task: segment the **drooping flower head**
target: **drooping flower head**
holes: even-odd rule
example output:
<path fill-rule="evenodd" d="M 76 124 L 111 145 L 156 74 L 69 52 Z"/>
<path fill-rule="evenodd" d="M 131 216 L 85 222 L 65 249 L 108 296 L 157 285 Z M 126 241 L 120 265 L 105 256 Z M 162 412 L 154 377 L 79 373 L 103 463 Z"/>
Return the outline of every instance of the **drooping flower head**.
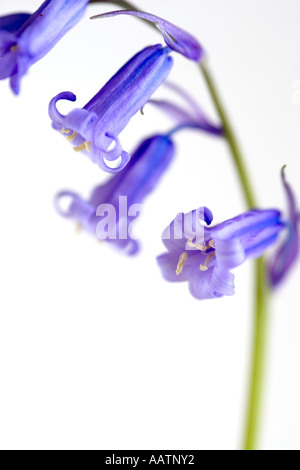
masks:
<path fill-rule="evenodd" d="M 118 71 L 90 102 L 81 109 L 74 109 L 68 115 L 64 116 L 57 110 L 56 103 L 63 98 L 75 102 L 76 96 L 70 92 L 63 92 L 52 99 L 49 106 L 49 114 L 53 122 L 53 127 L 66 135 L 68 140 L 72 142 L 75 150 L 84 152 L 104 170 L 113 173 L 125 167 L 130 158 L 129 154 L 123 150 L 118 139 L 119 133 L 125 128 L 132 116 L 138 112 L 150 98 L 154 92 L 168 76 L 173 64 L 173 60 L 169 55 L 170 51 L 168 47 L 163 48 L 160 44 L 143 49 L 137 54 Z M 119 165 L 113 168 L 107 164 L 113 161 L 119 161 Z"/>
<path fill-rule="evenodd" d="M 288 217 L 286 221 L 285 239 L 283 240 L 273 256 L 270 260 L 269 267 L 269 278 L 272 287 L 276 287 L 279 283 L 281 283 L 285 276 L 289 271 L 291 267 L 295 262 L 299 255 L 299 242 L 300 238 L 299 233 L 299 225 L 300 217 L 295 198 L 292 188 L 286 180 L 285 173 L 285 167 L 283 167 L 281 174 L 288 205 Z"/>
<path fill-rule="evenodd" d="M 278 210 L 251 210 L 213 227 L 209 227 L 213 219 L 212 214 L 209 209 L 203 207 L 185 214 L 179 213 L 163 233 L 162 238 L 168 252 L 158 257 L 158 263 L 165 279 L 172 282 L 188 281 L 190 290 L 193 296 L 199 299 L 215 298 L 234 294 L 234 276 L 230 270 L 240 265 L 248 258 L 255 258 L 259 257 L 278 240 L 280 233 L 289 230 L 289 236 L 285 243 L 280 249 L 270 265 L 271 284 L 276 285 L 297 258 L 299 243 L 299 233 L 289 221 L 285 221 Z M 290 188 L 285 181 L 285 189 L 288 193 L 292 218 L 295 222 L 295 206 L 292 205 L 294 201 L 289 192 Z M 203 226 L 201 222 L 205 222 L 209 226 Z"/>
<path fill-rule="evenodd" d="M 145 12 L 134 10 L 119 10 L 117 11 L 109 12 L 93 16 L 92 19 L 113 17 L 119 15 L 131 15 L 150 22 L 156 26 L 163 36 L 166 43 L 170 48 L 179 53 L 192 60 L 199 62 L 203 59 L 205 55 L 203 47 L 199 43 L 192 35 L 171 23 L 159 17 Z"/>
<path fill-rule="evenodd" d="M 21 79 L 26 73 L 30 66 L 36 62 L 49 52 L 55 45 L 80 19 L 83 15 L 89 0 L 46 0 L 37 11 L 30 15 L 22 13 L 15 15 L 10 15 L 0 19 L 0 79 L 5 79 L 10 77 L 10 84 L 12 89 L 15 94 L 19 94 Z"/>
<path fill-rule="evenodd" d="M 111 177 L 108 182 L 95 188 L 89 200 L 85 200 L 73 192 L 65 191 L 58 194 L 56 198 L 56 208 L 61 215 L 76 221 L 84 228 L 100 240 L 105 240 L 130 255 L 135 254 L 139 248 L 138 242 L 131 235 L 131 224 L 141 211 L 141 204 L 148 194 L 152 192 L 171 163 L 174 156 L 174 145 L 168 136 L 157 135 L 144 141 L 135 152 L 127 166 L 120 172 Z M 61 209 L 61 200 L 67 197 L 71 201 L 66 212 Z"/>
<path fill-rule="evenodd" d="M 179 126 L 191 128 L 193 127 L 215 135 L 224 136 L 224 130 L 222 126 L 214 123 L 210 117 L 209 118 L 192 96 L 181 86 L 168 80 L 164 83 L 163 87 L 175 93 L 176 98 L 181 98 L 183 105 L 178 104 L 172 100 L 168 99 L 150 99 L 148 103 L 157 107 L 176 123 L 177 127 L 171 133 L 175 131 L 176 132 Z"/>

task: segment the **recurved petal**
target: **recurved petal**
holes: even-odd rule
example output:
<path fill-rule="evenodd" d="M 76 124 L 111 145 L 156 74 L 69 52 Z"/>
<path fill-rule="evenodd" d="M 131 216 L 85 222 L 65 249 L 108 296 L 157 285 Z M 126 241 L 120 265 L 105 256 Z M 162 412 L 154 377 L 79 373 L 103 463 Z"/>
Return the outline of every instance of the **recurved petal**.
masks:
<path fill-rule="evenodd" d="M 118 11 L 110 12 L 95 16 L 91 18 L 102 18 L 111 17 L 119 15 L 130 15 L 138 17 L 153 23 L 159 30 L 163 36 L 166 43 L 170 48 L 180 53 L 186 57 L 195 61 L 201 61 L 204 57 L 204 50 L 197 40 L 192 35 L 171 23 L 159 17 L 145 12 L 133 10 L 120 10 Z"/>
<path fill-rule="evenodd" d="M 162 240 L 168 251 L 177 253 L 188 249 L 192 251 L 191 247 L 187 247 L 188 239 L 198 244 L 203 245 L 210 237 L 208 229 L 201 224 L 201 221 L 205 222 L 209 226 L 213 219 L 213 213 L 206 207 L 201 207 L 185 214 L 184 213 L 180 213 L 176 216 L 168 227 L 164 231 L 162 235 Z"/>
<path fill-rule="evenodd" d="M 112 161 L 110 154 L 109 156 L 109 151 L 105 152 L 97 149 L 98 148 L 92 149 L 92 154 L 94 151 L 95 155 L 91 155 L 92 160 L 96 162 L 100 167 L 100 168 L 109 173 L 114 174 L 119 172 L 125 168 L 130 160 L 130 154 L 123 150 L 122 149 L 121 153 L 118 158 L 114 159 L 115 166 L 107 164 Z"/>
<path fill-rule="evenodd" d="M 229 270 L 222 267 L 217 264 L 214 266 L 212 275 L 211 280 L 211 286 L 214 292 L 218 295 L 225 296 L 223 295 L 230 296 L 235 294 L 234 276 Z"/>
<path fill-rule="evenodd" d="M 286 180 L 285 173 L 285 167 L 283 167 L 281 175 L 283 184 L 287 199 L 289 219 L 286 223 L 286 235 L 284 240 L 277 251 L 274 255 L 269 264 L 269 276 L 272 287 L 276 287 L 284 278 L 299 256 L 299 213 L 297 209 L 297 205 L 293 190 Z"/>
<path fill-rule="evenodd" d="M 48 111 L 50 117 L 53 122 L 53 125 L 58 128 L 62 127 L 65 116 L 60 113 L 57 108 L 57 102 L 61 100 L 66 100 L 74 102 L 76 101 L 76 96 L 71 92 L 61 92 L 52 99 L 49 104 Z"/>
<path fill-rule="evenodd" d="M 192 295 L 196 298 L 200 300 L 208 299 L 217 298 L 234 294 L 234 275 L 227 270 L 220 267 L 216 266 L 211 268 L 204 272 L 200 271 L 196 266 L 190 276 L 189 283 L 189 288 Z"/>
<path fill-rule="evenodd" d="M 55 207 L 58 213 L 62 216 L 68 218 L 73 218 L 82 223 L 86 226 L 88 221 L 96 214 L 96 209 L 90 202 L 83 199 L 77 194 L 71 191 L 62 191 L 56 195 L 54 202 Z M 66 205 L 65 209 L 62 207 Z"/>

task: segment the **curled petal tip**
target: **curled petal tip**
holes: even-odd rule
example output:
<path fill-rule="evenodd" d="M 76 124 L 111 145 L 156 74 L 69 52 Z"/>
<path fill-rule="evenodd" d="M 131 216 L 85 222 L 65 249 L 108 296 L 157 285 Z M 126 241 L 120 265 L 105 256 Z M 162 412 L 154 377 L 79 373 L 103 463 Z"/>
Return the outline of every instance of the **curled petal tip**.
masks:
<path fill-rule="evenodd" d="M 57 126 L 61 126 L 62 122 L 65 117 L 65 116 L 60 113 L 57 109 L 56 105 L 58 101 L 63 100 L 67 100 L 73 102 L 77 101 L 76 100 L 76 95 L 71 92 L 61 92 L 52 99 L 49 104 L 48 108 L 48 112 L 49 116 L 53 122 L 53 123 L 59 125 Z"/>
<path fill-rule="evenodd" d="M 164 82 L 171 70 L 173 62 L 169 56 L 170 48 L 157 45 L 148 47 L 139 52 L 122 67 L 90 101 L 81 109 L 74 109 L 65 116 L 58 111 L 56 104 L 59 100 L 64 99 L 75 101 L 76 96 L 69 92 L 63 92 L 52 99 L 49 106 L 49 114 L 52 120 L 52 124 L 55 129 L 66 135 L 68 141 L 72 142 L 75 151 L 83 152 L 87 155 L 104 170 L 110 173 L 115 173 L 123 169 L 130 160 L 129 154 L 123 150 L 118 137 L 130 120 L 149 100 L 158 87 Z M 115 163 L 109 166 L 109 162 Z"/>

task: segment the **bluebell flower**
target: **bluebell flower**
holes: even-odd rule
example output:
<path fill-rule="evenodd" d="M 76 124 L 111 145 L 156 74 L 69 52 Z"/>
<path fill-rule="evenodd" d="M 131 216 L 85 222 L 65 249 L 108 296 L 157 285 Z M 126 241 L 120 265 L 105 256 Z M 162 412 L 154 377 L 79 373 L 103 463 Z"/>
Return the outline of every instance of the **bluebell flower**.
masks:
<path fill-rule="evenodd" d="M 281 175 L 286 195 L 288 206 L 288 217 L 285 221 L 285 237 L 270 260 L 269 265 L 269 277 L 271 286 L 275 287 L 282 282 L 288 272 L 299 256 L 299 242 L 300 238 L 299 233 L 299 228 L 300 216 L 295 197 L 292 188 L 286 180 L 285 173 L 285 167 L 283 167 Z"/>
<path fill-rule="evenodd" d="M 168 136 L 157 135 L 144 141 L 135 152 L 125 169 L 111 177 L 108 182 L 97 187 L 87 201 L 83 199 L 75 193 L 68 191 L 63 191 L 57 195 L 55 202 L 57 210 L 61 215 L 77 222 L 82 227 L 100 240 L 104 240 L 131 256 L 139 250 L 139 243 L 131 236 L 131 225 L 141 211 L 141 204 L 148 194 L 152 192 L 173 160 L 174 154 L 174 145 Z M 62 200 L 66 198 L 69 200 L 69 206 L 66 211 L 61 209 Z"/>
<path fill-rule="evenodd" d="M 10 84 L 12 89 L 15 94 L 19 94 L 21 79 L 26 73 L 32 64 L 36 62 L 49 52 L 55 45 L 80 19 L 83 15 L 89 0 L 46 0 L 39 8 L 38 10 L 31 15 L 26 14 L 12 15 L 0 19 L 0 79 L 5 79 L 10 77 Z"/>
<path fill-rule="evenodd" d="M 234 295 L 234 276 L 231 270 L 240 265 L 248 258 L 258 258 L 269 248 L 276 243 L 281 233 L 288 230 L 289 236 L 270 264 L 271 282 L 273 286 L 277 284 L 297 258 L 299 250 L 299 233 L 298 229 L 299 215 L 296 222 L 296 210 L 293 197 L 290 191 L 290 187 L 284 182 L 285 189 L 288 193 L 292 221 L 286 221 L 278 210 L 251 210 L 213 227 L 209 227 L 213 219 L 213 215 L 209 209 L 203 207 L 185 214 L 180 213 L 164 231 L 162 237 L 165 246 L 168 252 L 158 257 L 158 263 L 165 279 L 172 282 L 188 281 L 191 294 L 198 299 L 206 299 Z M 205 222 L 209 226 L 204 226 L 201 222 Z"/>
<path fill-rule="evenodd" d="M 224 130 L 222 126 L 213 122 L 206 114 L 191 95 L 181 86 L 168 80 L 164 83 L 164 87 L 173 92 L 183 101 L 184 105 L 180 105 L 169 99 L 153 99 L 149 100 L 149 104 L 156 106 L 170 118 L 172 119 L 177 126 L 171 133 L 175 131 L 176 132 L 179 126 L 191 128 L 193 127 L 211 134 L 218 136 L 224 136 Z"/>
<path fill-rule="evenodd" d="M 49 114 L 53 122 L 53 127 L 66 135 L 68 140 L 72 142 L 76 151 L 82 151 L 104 170 L 113 173 L 119 171 L 124 168 L 130 159 L 130 155 L 122 149 L 118 136 L 128 123 L 132 116 L 138 112 L 150 98 L 155 91 L 167 77 L 173 65 L 173 61 L 169 54 L 171 50 L 167 47 L 163 48 L 160 44 L 143 49 L 137 54 L 119 70 L 99 92 L 81 109 L 74 109 L 68 115 L 64 116 L 57 110 L 56 103 L 63 98 L 75 102 L 76 96 L 70 92 L 64 92 L 59 94 L 51 100 L 49 107 Z M 112 161 L 116 162 L 114 167 L 107 165 Z"/>
<path fill-rule="evenodd" d="M 189 33 L 161 18 L 145 12 L 133 10 L 119 10 L 117 11 L 109 12 L 93 16 L 92 19 L 112 17 L 119 15 L 130 15 L 138 17 L 154 24 L 161 33 L 166 43 L 170 48 L 179 53 L 192 60 L 199 62 L 203 60 L 205 56 L 205 53 L 203 48 L 195 38 Z"/>

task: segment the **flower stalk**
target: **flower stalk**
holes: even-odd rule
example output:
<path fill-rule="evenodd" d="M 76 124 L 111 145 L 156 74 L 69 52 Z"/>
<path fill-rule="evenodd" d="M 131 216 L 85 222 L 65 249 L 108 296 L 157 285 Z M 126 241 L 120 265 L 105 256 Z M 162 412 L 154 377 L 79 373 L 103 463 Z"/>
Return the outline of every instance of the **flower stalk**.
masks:
<path fill-rule="evenodd" d="M 257 446 L 257 440 L 259 427 L 262 392 L 264 363 L 265 361 L 265 349 L 267 326 L 267 319 L 269 288 L 267 278 L 267 273 L 266 266 L 263 256 L 255 261 L 255 293 L 254 316 L 253 334 L 252 361 L 250 376 L 245 429 L 244 445 L 243 446 L 245 450 L 254 450 Z M 246 202 L 249 209 L 256 207 L 256 202 L 253 190 L 239 145 L 236 138 L 235 134 L 221 100 L 207 63 L 207 61 L 203 61 L 199 66 L 223 126 L 225 134 L 240 181 Z"/>
<path fill-rule="evenodd" d="M 268 307 L 268 293 L 266 274 L 266 268 L 264 258 L 259 258 L 255 264 L 255 276 L 256 280 L 255 293 L 256 302 L 255 307 L 255 322 L 253 338 L 252 353 L 251 376 L 250 374 L 248 402 L 246 414 L 245 433 L 243 446 L 244 450 L 253 450 L 257 448 L 259 426 L 260 422 L 260 415 L 262 398 L 264 366 L 265 360 L 266 339 L 267 335 Z"/>
<path fill-rule="evenodd" d="M 222 123 L 224 129 L 225 137 L 227 140 L 242 187 L 246 201 L 248 209 L 251 209 L 257 206 L 254 195 L 254 192 L 249 179 L 248 174 L 240 148 L 234 132 L 222 102 L 219 95 L 211 73 L 209 69 L 207 60 L 203 60 L 199 65 L 201 71 L 213 101 Z"/>
<path fill-rule="evenodd" d="M 255 261 L 255 294 L 252 357 L 250 377 L 248 403 L 247 407 L 244 446 L 244 450 L 254 450 L 257 446 L 257 439 L 259 426 L 263 380 L 267 323 L 268 299 L 270 291 L 268 285 L 266 264 L 263 256 Z M 252 187 L 241 151 L 232 126 L 226 112 L 206 60 L 198 64 L 222 123 L 224 131 L 240 181 L 248 210 L 257 206 L 254 191 Z M 137 9 L 131 3 L 124 1 L 112 1 L 90 0 L 90 3 L 114 3 L 126 9 Z"/>

